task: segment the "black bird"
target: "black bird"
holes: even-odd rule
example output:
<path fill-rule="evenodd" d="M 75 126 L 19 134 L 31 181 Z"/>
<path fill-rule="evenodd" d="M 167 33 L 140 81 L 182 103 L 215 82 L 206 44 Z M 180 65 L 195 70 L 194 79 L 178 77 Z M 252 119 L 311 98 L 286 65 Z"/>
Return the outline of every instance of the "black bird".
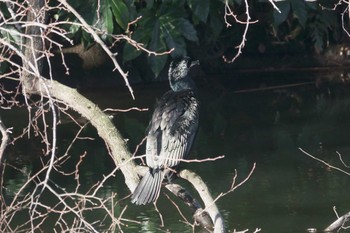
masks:
<path fill-rule="evenodd" d="M 169 177 L 173 173 L 174 169 L 189 153 L 198 128 L 199 112 L 199 104 L 196 98 L 195 84 L 189 75 L 190 68 L 200 62 L 196 61 L 192 61 L 187 57 L 173 60 L 170 65 L 168 73 L 171 90 L 165 93 L 157 104 L 152 116 L 152 118 L 147 129 L 146 154 L 146 163 L 150 170 L 144 176 L 136 188 L 132 196 L 132 202 L 138 205 L 143 205 L 157 200 L 160 192 L 162 182 L 165 177 Z"/>

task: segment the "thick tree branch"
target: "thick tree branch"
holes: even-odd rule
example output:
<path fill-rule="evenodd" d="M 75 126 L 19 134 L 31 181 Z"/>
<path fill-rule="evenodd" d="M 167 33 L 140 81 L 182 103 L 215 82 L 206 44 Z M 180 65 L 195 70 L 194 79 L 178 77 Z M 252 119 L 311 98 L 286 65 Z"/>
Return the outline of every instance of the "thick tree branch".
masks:
<path fill-rule="evenodd" d="M 212 197 L 208 188 L 204 182 L 201 177 L 192 171 L 184 169 L 178 172 L 177 176 L 188 181 L 192 184 L 199 194 L 206 208 L 202 208 L 200 204 L 196 200 L 191 197 L 187 191 L 180 186 L 176 184 L 167 184 L 165 187 L 177 196 L 184 201 L 185 204 L 195 211 L 194 216 L 195 219 L 198 219 L 202 227 L 208 229 L 212 228 L 213 223 L 214 225 L 214 232 L 217 233 L 221 232 L 225 232 L 224 220 L 217 207 L 215 201 Z M 143 166 L 137 166 L 137 173 L 142 177 L 147 171 L 149 167 Z M 207 222 L 204 211 L 208 213 L 211 219 L 211 223 Z M 193 199 L 188 201 L 188 198 Z"/>
<path fill-rule="evenodd" d="M 200 176 L 193 172 L 185 169 L 186 170 L 179 171 L 178 176 L 189 181 L 195 188 L 199 194 L 201 198 L 204 203 L 205 207 L 204 211 L 208 212 L 214 225 L 214 232 L 217 233 L 225 232 L 225 227 L 224 220 L 217 207 L 214 200 L 211 195 L 208 188 Z"/>
<path fill-rule="evenodd" d="M 125 178 L 125 182 L 130 190 L 133 191 L 136 187 L 139 179 L 135 170 L 136 168 L 130 153 L 127 148 L 124 140 L 112 122 L 108 115 L 103 112 L 98 106 L 83 96 L 74 89 L 59 83 L 53 80 L 49 80 L 41 79 L 40 81 L 41 85 L 47 86 L 51 96 L 59 102 L 62 102 L 80 114 L 89 121 L 96 128 L 99 135 L 105 142 L 110 151 L 112 157 L 115 163 L 121 170 Z M 39 95 L 39 92 L 35 93 Z"/>
<path fill-rule="evenodd" d="M 31 26 L 26 27 L 26 35 L 27 35 L 25 43 L 24 56 L 21 56 L 23 64 L 23 71 L 21 75 L 21 81 L 23 85 L 23 91 L 25 94 L 33 89 L 39 88 L 35 86 L 36 82 L 35 80 L 39 77 L 43 68 L 43 61 L 41 56 L 44 51 L 44 45 L 43 38 L 40 37 L 43 33 L 42 28 L 35 26 L 35 23 L 44 24 L 46 16 L 45 4 L 45 0 L 29 0 L 28 3 L 27 24 Z"/>
<path fill-rule="evenodd" d="M 350 212 L 347 213 L 340 217 L 326 228 L 323 230 L 326 232 L 334 232 L 338 231 L 342 228 L 346 228 L 346 226 L 350 224 L 347 223 L 350 221 Z"/>
<path fill-rule="evenodd" d="M 181 185 L 177 184 L 171 183 L 166 185 L 166 188 L 179 198 L 188 206 L 193 210 L 193 216 L 196 223 L 198 223 L 205 229 L 212 231 L 214 227 L 210 217 L 206 211 L 204 211 L 200 203 L 184 188 Z"/>
<path fill-rule="evenodd" d="M 0 131 L 2 135 L 2 139 L 0 149 L 0 167 L 1 165 L 5 151 L 10 139 L 9 134 L 8 136 L 9 130 L 5 125 L 0 116 Z"/>

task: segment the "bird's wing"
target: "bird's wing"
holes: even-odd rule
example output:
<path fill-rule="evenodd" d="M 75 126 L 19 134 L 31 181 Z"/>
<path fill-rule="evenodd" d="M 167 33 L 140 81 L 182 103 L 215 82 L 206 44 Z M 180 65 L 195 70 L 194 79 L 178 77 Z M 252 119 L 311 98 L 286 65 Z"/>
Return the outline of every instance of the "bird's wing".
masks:
<path fill-rule="evenodd" d="M 188 91 L 176 92 L 169 92 L 165 94 L 159 102 L 153 114 L 152 119 L 148 128 L 148 133 L 147 137 L 146 150 L 147 157 L 146 158 L 147 165 L 152 168 L 157 168 L 172 167 L 178 165 L 183 158 L 188 154 L 198 127 L 198 103 L 196 100 L 192 91 L 186 90 Z"/>
<path fill-rule="evenodd" d="M 169 112 L 171 112 L 174 107 L 174 103 L 171 100 L 174 92 L 170 91 L 166 93 L 162 97 L 157 103 L 150 122 L 148 127 L 146 131 L 147 135 L 146 148 L 146 162 L 148 166 L 155 169 L 163 167 L 164 161 L 159 157 L 160 153 L 161 155 L 163 134 L 167 127 L 167 124 L 172 121 Z"/>
<path fill-rule="evenodd" d="M 162 148 L 160 157 L 165 158 L 164 166 L 170 167 L 174 167 L 180 163 L 181 159 L 185 158 L 188 154 L 194 139 L 198 126 L 198 110 L 199 106 L 197 100 L 195 99 L 192 91 L 184 91 L 177 93 L 174 99 L 174 105 L 169 113 L 169 123 L 163 132 L 162 137 Z"/>

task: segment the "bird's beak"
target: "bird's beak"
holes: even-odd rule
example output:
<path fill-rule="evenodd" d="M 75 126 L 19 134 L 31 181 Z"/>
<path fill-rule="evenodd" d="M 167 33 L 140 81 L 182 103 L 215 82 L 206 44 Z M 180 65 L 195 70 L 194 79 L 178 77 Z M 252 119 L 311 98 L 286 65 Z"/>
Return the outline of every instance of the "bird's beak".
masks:
<path fill-rule="evenodd" d="M 190 65 L 190 67 L 197 65 L 201 64 L 200 63 L 199 60 L 194 60 L 196 61 L 192 61 Z"/>

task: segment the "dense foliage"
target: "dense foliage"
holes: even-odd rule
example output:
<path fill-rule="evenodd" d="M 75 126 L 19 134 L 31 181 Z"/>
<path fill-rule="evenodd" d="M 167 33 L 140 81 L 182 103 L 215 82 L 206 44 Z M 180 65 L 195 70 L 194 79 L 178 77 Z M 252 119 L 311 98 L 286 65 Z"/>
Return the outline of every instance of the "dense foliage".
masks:
<path fill-rule="evenodd" d="M 242 36 L 244 24 L 240 24 L 232 17 L 225 17 L 225 0 L 108 0 L 104 1 L 88 0 L 77 0 L 70 3 L 83 17 L 88 23 L 99 29 L 101 38 L 111 45 L 116 45 L 115 40 L 111 35 L 123 34 L 142 44 L 146 49 L 160 53 L 174 49 L 170 55 L 158 56 L 147 54 L 122 40 L 115 46 L 122 55 L 123 62 L 131 62 L 141 56 L 145 56 L 153 72 L 157 77 L 165 65 L 169 56 L 189 55 L 199 58 L 205 59 L 211 56 L 217 58 L 228 51 L 233 52 Z M 321 52 L 330 42 L 337 42 L 342 39 L 342 27 L 341 14 L 345 8 L 345 3 L 337 5 L 335 0 L 310 1 L 300 0 L 291 0 L 275 1 L 276 6 L 280 9 L 274 8 L 270 0 L 248 1 L 250 17 L 254 20 L 259 20 L 257 24 L 252 24 L 249 29 L 247 47 L 255 46 L 256 40 L 263 44 L 282 43 L 294 43 L 300 45 L 305 49 Z M 92 37 L 77 24 L 67 24 L 61 26 L 70 32 L 69 36 L 77 43 L 83 42 L 85 46 L 89 46 L 93 41 Z M 245 8 L 247 3 L 242 0 L 229 0 L 227 2 L 239 20 L 243 21 L 247 18 Z M 74 22 L 78 20 L 70 12 L 56 10 L 50 14 L 51 20 Z M 1 31 L 0 33 L 11 41 L 16 41 L 20 40 L 12 30 L 19 30 L 15 25 L 7 25 L 11 30 L 7 31 Z M 5 17 L 11 17 L 6 4 L 2 2 L 0 6 Z M 231 20 L 232 27 L 226 29 L 225 19 Z M 59 4 L 51 0 L 49 4 Z"/>
<path fill-rule="evenodd" d="M 279 36 L 283 35 L 285 40 L 295 39 L 300 40 L 310 39 L 311 41 L 310 45 L 318 52 L 321 52 L 329 41 L 336 41 L 340 40 L 341 32 L 341 25 L 340 14 L 333 8 L 338 1 L 314 1 L 292 0 L 287 0 L 285 1 L 280 1 L 276 3 L 277 7 L 280 9 L 281 13 L 277 13 L 276 9 L 273 13 L 273 23 L 278 32 Z"/>

